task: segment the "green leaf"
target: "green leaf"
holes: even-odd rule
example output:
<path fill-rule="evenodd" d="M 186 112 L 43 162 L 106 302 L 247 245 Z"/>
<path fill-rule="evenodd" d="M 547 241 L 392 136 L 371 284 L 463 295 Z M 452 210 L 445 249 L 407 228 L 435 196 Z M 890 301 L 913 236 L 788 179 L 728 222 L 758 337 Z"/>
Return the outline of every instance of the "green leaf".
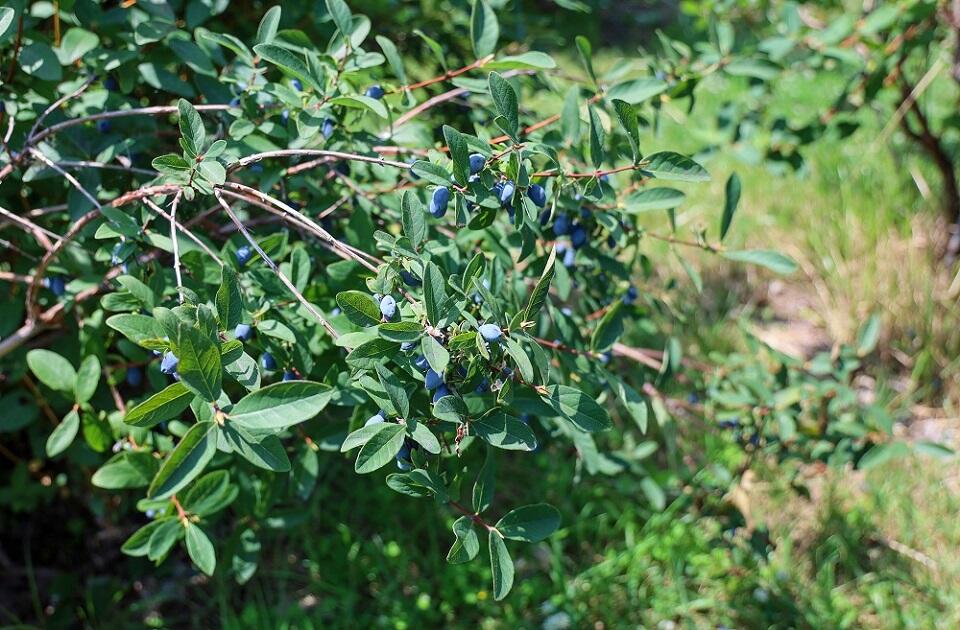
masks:
<path fill-rule="evenodd" d="M 512 85 L 497 72 L 491 72 L 488 77 L 489 89 L 497 112 L 506 122 L 506 130 L 515 140 L 519 128 L 518 97 Z"/>
<path fill-rule="evenodd" d="M 452 174 L 442 166 L 428 161 L 418 160 L 412 164 L 411 169 L 416 175 L 431 183 L 441 186 L 450 186 Z"/>
<path fill-rule="evenodd" d="M 99 37 L 95 34 L 82 28 L 74 27 L 68 30 L 62 38 L 58 52 L 59 60 L 62 65 L 69 65 L 75 62 L 96 48 L 99 44 Z"/>
<path fill-rule="evenodd" d="M 898 441 L 875 444 L 860 458 L 856 465 L 858 469 L 867 470 L 881 465 L 887 462 L 900 457 L 904 457 L 910 454 L 911 448 L 907 443 Z"/>
<path fill-rule="evenodd" d="M 507 450 L 515 450 L 530 451 L 535 449 L 537 445 L 536 437 L 530 427 L 519 419 L 507 414 L 500 408 L 492 408 L 480 417 L 470 421 L 470 430 L 479 437 L 493 446 Z"/>
<path fill-rule="evenodd" d="M 147 497 L 159 499 L 167 498 L 184 487 L 200 474 L 216 453 L 216 424 L 212 422 L 202 422 L 192 426 L 184 435 L 178 444 L 162 463 L 147 492 Z"/>
<path fill-rule="evenodd" d="M 768 250 L 742 250 L 740 251 L 724 251 L 720 253 L 723 257 L 731 260 L 753 264 L 765 267 L 779 274 L 789 274 L 794 273 L 797 269 L 797 264 L 793 259 L 779 252 Z"/>
<path fill-rule="evenodd" d="M 222 429 L 222 434 L 231 448 L 255 466 L 276 472 L 288 472 L 291 468 L 290 462 L 282 443 L 276 435 L 268 435 L 260 437 L 254 437 L 241 426 L 232 422 L 227 422 Z"/>
<path fill-rule="evenodd" d="M 881 330 L 881 321 L 878 314 L 872 313 L 858 332 L 857 343 L 857 356 L 864 357 L 873 352 L 877 345 Z"/>
<path fill-rule="evenodd" d="M 43 384 L 52 389 L 73 395 L 76 386 L 77 374 L 73 366 L 64 358 L 58 354 L 49 350 L 41 349 L 35 349 L 27 352 L 26 357 L 27 365 L 33 373 Z"/>
<path fill-rule="evenodd" d="M 371 368 L 390 357 L 395 356 L 399 349 L 399 344 L 395 342 L 380 338 L 374 338 L 356 347 L 347 357 L 347 363 L 351 366 L 360 369 Z"/>
<path fill-rule="evenodd" d="M 116 281 L 147 309 L 152 310 L 156 304 L 157 300 L 155 292 L 146 284 L 137 278 L 130 275 L 121 275 L 116 278 Z M 136 226 L 136 229 L 139 234 L 140 227 Z"/>
<path fill-rule="evenodd" d="M 513 360 L 523 380 L 529 383 L 533 380 L 534 376 L 533 365 L 523 348 L 515 338 L 510 337 L 506 337 L 501 340 L 506 348 L 509 355 Z"/>
<path fill-rule="evenodd" d="M 435 371 L 441 374 L 445 371 L 449 363 L 449 351 L 430 335 L 424 337 L 421 343 L 421 349 L 430 366 Z"/>
<path fill-rule="evenodd" d="M 76 375 L 75 386 L 75 401 L 80 404 L 88 402 L 94 395 L 98 386 L 101 374 L 101 365 L 97 355 L 88 355 L 81 363 Z"/>
<path fill-rule="evenodd" d="M 531 293 L 526 307 L 523 314 L 522 321 L 533 321 L 540 311 L 548 298 L 550 286 L 555 273 L 556 247 L 551 249 L 547 259 L 544 268 L 536 285 Z"/>
<path fill-rule="evenodd" d="M 424 304 L 428 321 L 435 326 L 438 325 L 443 318 L 444 314 L 441 309 L 446 299 L 446 281 L 440 269 L 432 262 L 427 262 L 424 266 L 423 289 Z"/>
<path fill-rule="evenodd" d="M 310 381 L 289 381 L 275 383 L 248 394 L 234 405 L 228 413 L 229 420 L 251 430 L 282 429 L 313 418 L 328 404 L 336 391 L 328 385 Z"/>
<path fill-rule="evenodd" d="M 221 283 L 216 294 L 216 305 L 221 327 L 229 330 L 235 328 L 242 320 L 243 305 L 241 292 L 236 272 L 225 264 L 221 269 Z"/>
<path fill-rule="evenodd" d="M 338 305 L 345 316 L 353 323 L 362 327 L 375 326 L 380 324 L 382 317 L 378 306 L 371 296 L 363 292 L 355 290 L 339 292 L 336 297 Z"/>
<path fill-rule="evenodd" d="M 608 350 L 619 338 L 623 333 L 623 317 L 622 312 L 623 302 L 618 300 L 608 309 L 594 331 L 591 340 L 591 348 L 595 351 L 602 352 Z"/>
<path fill-rule="evenodd" d="M 281 6 L 273 6 L 265 13 L 258 26 L 256 37 L 257 44 L 268 44 L 274 39 L 278 31 L 279 23 L 281 16 Z"/>
<path fill-rule="evenodd" d="M 457 130 L 447 125 L 443 125 L 442 130 L 453 163 L 455 180 L 462 186 L 466 186 L 469 175 L 469 151 L 465 137 Z"/>
<path fill-rule="evenodd" d="M 615 387 L 616 392 L 623 405 L 633 418 L 642 434 L 646 434 L 648 423 L 648 408 L 646 402 L 640 394 L 632 387 L 624 381 L 616 376 L 612 376 L 612 381 Z"/>
<path fill-rule="evenodd" d="M 580 429 L 587 432 L 593 432 L 606 430 L 612 427 L 612 423 L 606 411 L 593 398 L 588 396 L 581 391 L 565 385 L 552 385 L 547 388 L 547 395 L 542 399 L 563 417 L 571 422 Z"/>
<path fill-rule="evenodd" d="M 495 12 L 485 0 L 473 0 L 471 19 L 471 36 L 474 53 L 478 60 L 494 52 L 499 36 L 499 26 Z"/>
<path fill-rule="evenodd" d="M 405 436 L 405 428 L 398 424 L 385 424 L 383 428 L 370 437 L 359 452 L 355 465 L 355 472 L 362 474 L 370 473 L 382 467 L 391 461 L 402 447 Z"/>
<path fill-rule="evenodd" d="M 196 523 L 189 523 L 186 527 L 186 547 L 189 556 L 196 566 L 206 575 L 213 575 L 216 565 L 216 557 L 214 547 L 206 533 Z"/>
<path fill-rule="evenodd" d="M 736 173 L 732 173 L 726 182 L 725 191 L 725 201 L 720 230 L 720 241 L 724 239 L 730 227 L 734 214 L 739 202 L 741 194 L 741 183 L 739 178 Z"/>
<path fill-rule="evenodd" d="M 325 0 L 327 10 L 334 22 L 339 32 L 347 39 L 352 33 L 353 16 L 348 6 L 343 0 Z"/>
<path fill-rule="evenodd" d="M 46 441 L 45 449 L 47 456 L 51 458 L 55 457 L 64 451 L 72 444 L 80 428 L 80 417 L 77 409 L 72 409 L 55 428 Z"/>
<path fill-rule="evenodd" d="M 176 175 L 190 171 L 192 169 L 192 165 L 179 155 L 171 153 L 159 156 L 153 159 L 151 164 L 154 169 L 161 173 L 169 175 Z"/>
<path fill-rule="evenodd" d="M 627 136 L 631 148 L 633 160 L 635 164 L 641 159 L 638 119 L 635 110 L 630 104 L 623 100 L 613 99 L 612 101 L 617 117 Z"/>
<path fill-rule="evenodd" d="M 448 553 L 446 559 L 449 564 L 461 564 L 472 560 L 478 555 L 480 547 L 479 539 L 473 525 L 472 520 L 466 516 L 462 516 L 453 523 L 452 529 L 456 539 Z"/>
<path fill-rule="evenodd" d="M 556 68 L 556 61 L 549 55 L 539 51 L 530 51 L 517 55 L 503 56 L 485 65 L 484 67 L 491 70 L 539 69 L 537 70 L 543 70 Z"/>
<path fill-rule="evenodd" d="M 487 509 L 493 501 L 495 488 L 496 470 L 496 462 L 495 453 L 497 452 L 487 446 L 486 458 L 474 484 L 472 494 L 472 503 L 474 511 L 479 514 Z"/>
<path fill-rule="evenodd" d="M 149 428 L 161 422 L 178 417 L 189 405 L 196 395 L 181 382 L 175 382 L 146 400 L 128 410 L 123 422 L 131 425 L 143 428 Z"/>
<path fill-rule="evenodd" d="M 425 240 L 427 233 L 427 225 L 424 208 L 418 196 L 411 190 L 404 190 L 401 201 L 401 218 L 404 235 L 409 239 L 413 248 L 416 249 Z"/>
<path fill-rule="evenodd" d="M 323 86 L 318 83 L 303 60 L 291 51 L 273 44 L 259 44 L 254 47 L 254 52 L 263 59 L 273 64 L 292 76 L 300 79 L 306 84 L 321 92 L 324 92 Z"/>
<path fill-rule="evenodd" d="M 197 328 L 181 323 L 178 327 L 176 353 L 179 360 L 177 370 L 182 383 L 209 402 L 213 402 L 217 400 L 221 392 L 223 370 L 219 348 Z"/>
<path fill-rule="evenodd" d="M 159 461 L 150 453 L 143 451 L 123 451 L 113 456 L 100 468 L 92 475 L 91 482 L 95 487 L 114 490 L 146 487 L 156 474 L 159 468 Z"/>
<path fill-rule="evenodd" d="M 659 187 L 657 188 L 649 188 L 631 193 L 626 197 L 622 211 L 630 214 L 634 214 L 657 210 L 677 208 L 683 202 L 685 195 L 682 191 L 671 188 Z"/>
<path fill-rule="evenodd" d="M 121 549 L 124 554 L 135 557 L 141 557 L 146 556 L 149 552 L 149 542 L 155 532 L 162 527 L 171 522 L 177 523 L 176 519 L 171 518 L 152 521 L 139 529 L 126 540 Z"/>
<path fill-rule="evenodd" d="M 410 437 L 421 446 L 429 453 L 436 455 L 440 454 L 441 450 L 440 442 L 430 429 L 423 422 L 416 422 L 413 430 L 409 432 Z M 440 399 L 457 399 L 453 396 L 446 396 Z"/>
<path fill-rule="evenodd" d="M 384 366 L 379 364 L 375 367 L 379 381 L 398 414 L 403 418 L 407 418 L 410 413 L 409 398 L 402 384 L 397 377 Z"/>
<path fill-rule="evenodd" d="M 597 85 L 597 81 L 593 66 L 592 65 L 592 47 L 588 39 L 582 36 L 578 36 L 575 38 L 575 42 L 579 55 L 580 61 L 588 75 L 594 84 Z"/>
<path fill-rule="evenodd" d="M 62 77 L 62 68 L 55 52 L 50 46 L 44 43 L 35 41 L 23 47 L 20 51 L 18 59 L 19 64 L 24 73 L 42 81 L 60 81 Z"/>
<path fill-rule="evenodd" d="M 411 342 L 419 340 L 424 333 L 424 329 L 422 325 L 413 321 L 399 321 L 397 322 L 386 322 L 378 325 L 377 330 L 380 336 L 388 340 L 396 342 Z"/>
<path fill-rule="evenodd" d="M 218 470 L 207 474 L 198 479 L 180 499 L 183 509 L 199 516 L 206 516 L 222 509 L 231 502 L 236 494 L 236 488 L 230 485 L 229 473 L 224 470 Z"/>
<path fill-rule="evenodd" d="M 508 595 L 513 585 L 515 568 L 504 541 L 496 531 L 489 531 L 488 542 L 492 574 L 493 591 L 495 600 L 500 601 Z"/>
<path fill-rule="evenodd" d="M 205 129 L 201 118 L 198 112 L 190 102 L 184 99 L 179 99 L 178 103 L 179 119 L 179 126 L 183 140 L 195 155 L 201 155 L 205 140 Z"/>
<path fill-rule="evenodd" d="M 590 155 L 595 168 L 599 168 L 604 160 L 605 156 L 604 152 L 605 134 L 602 125 L 596 112 L 593 107 L 588 107 L 590 123 L 589 131 L 590 135 Z"/>
<path fill-rule="evenodd" d="M 552 534 L 560 526 L 560 514 L 557 509 L 547 503 L 540 503 L 525 506 L 512 510 L 497 522 L 495 526 L 502 536 L 508 539 L 535 543 L 543 540 Z"/>
<path fill-rule="evenodd" d="M 669 88 L 669 84 L 665 81 L 654 78 L 640 78 L 620 83 L 611 87 L 607 94 L 610 99 L 614 99 L 634 105 L 637 105 L 655 96 L 664 92 Z"/>
<path fill-rule="evenodd" d="M 337 105 L 357 109 L 366 109 L 371 111 L 380 117 L 385 119 L 390 116 L 382 100 L 378 100 L 368 96 L 354 94 L 341 96 L 331 99 L 330 104 Z"/>
<path fill-rule="evenodd" d="M 642 163 L 643 170 L 654 174 L 658 179 L 695 182 L 702 181 L 708 181 L 710 177 L 707 171 L 699 164 L 690 158 L 674 152 L 667 151 L 656 153 L 647 157 Z"/>
<path fill-rule="evenodd" d="M 564 103 L 561 115 L 561 126 L 564 136 L 568 143 L 574 143 L 580 135 L 580 131 L 579 88 L 575 86 L 569 89 L 565 97 Z"/>
<path fill-rule="evenodd" d="M 402 84 L 407 84 L 407 79 L 402 58 L 394 43 L 389 39 L 378 34 L 375 39 L 381 48 L 394 73 Z"/>
<path fill-rule="evenodd" d="M 0 7 L 0 41 L 6 36 L 12 25 L 16 14 L 14 9 L 9 7 Z"/>

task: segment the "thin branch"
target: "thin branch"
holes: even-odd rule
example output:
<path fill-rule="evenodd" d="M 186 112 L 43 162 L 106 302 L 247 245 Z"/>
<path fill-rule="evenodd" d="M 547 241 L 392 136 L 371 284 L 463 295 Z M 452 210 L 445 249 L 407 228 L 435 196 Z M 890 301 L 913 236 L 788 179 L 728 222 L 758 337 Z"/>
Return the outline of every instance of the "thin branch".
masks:
<path fill-rule="evenodd" d="M 159 215 L 172 224 L 176 223 L 176 228 L 199 247 L 220 266 L 223 267 L 224 265 L 217 253 L 210 249 L 211 248 L 182 224 L 174 222 L 171 215 L 162 209 L 150 199 L 144 198 L 144 204 L 151 210 Z"/>
<path fill-rule="evenodd" d="M 301 304 L 327 331 L 333 339 L 337 339 L 339 334 L 324 317 L 302 294 L 262 249 L 247 229 L 224 200 L 220 189 L 214 189 L 214 195 L 221 206 L 249 243 L 286 287 L 290 290 Z"/>
<path fill-rule="evenodd" d="M 376 164 L 382 166 L 390 166 L 402 169 L 408 169 L 411 165 L 407 163 L 388 160 L 380 156 L 376 157 L 343 152 L 311 149 L 283 149 L 254 154 L 241 159 L 231 164 L 227 168 L 228 173 L 265 159 L 281 157 L 325 156 L 343 160 L 364 162 Z"/>
<path fill-rule="evenodd" d="M 44 129 L 31 138 L 34 145 L 51 135 L 68 128 L 94 121 L 105 119 L 111 119 L 135 116 L 156 116 L 177 113 L 179 108 L 175 106 L 153 106 L 141 108 L 134 108 L 127 110 L 121 110 L 102 112 L 82 117 L 67 120 Z M 193 106 L 198 112 L 214 111 L 226 111 L 231 107 L 225 104 L 201 104 Z"/>
<path fill-rule="evenodd" d="M 171 204 L 170 217 L 170 237 L 172 242 L 172 246 L 174 259 L 174 269 L 180 305 L 184 303 L 185 297 L 182 279 L 179 250 L 179 239 L 177 235 L 177 228 L 176 213 L 182 193 L 182 189 L 175 194 Z"/>
<path fill-rule="evenodd" d="M 27 135 L 26 145 L 32 145 L 32 138 L 47 117 L 49 115 L 68 101 L 80 95 L 97 79 L 97 75 L 91 75 L 81 86 L 72 92 L 63 96 L 56 100 L 43 111 L 37 119 Z"/>
<path fill-rule="evenodd" d="M 36 239 L 44 249 L 49 250 L 54 246 L 48 237 L 59 240 L 59 235 L 45 229 L 23 217 L 20 216 L 0 206 L 0 215 L 6 217 L 12 222 L 33 234 Z"/>

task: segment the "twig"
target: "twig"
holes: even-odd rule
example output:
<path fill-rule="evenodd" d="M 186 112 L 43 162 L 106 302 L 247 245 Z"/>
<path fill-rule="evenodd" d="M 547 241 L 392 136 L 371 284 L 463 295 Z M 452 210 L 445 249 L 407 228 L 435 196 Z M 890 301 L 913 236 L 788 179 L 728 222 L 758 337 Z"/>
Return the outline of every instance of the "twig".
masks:
<path fill-rule="evenodd" d="M 170 217 L 170 237 L 172 242 L 172 246 L 174 259 L 174 269 L 180 305 L 184 304 L 185 298 L 182 280 L 179 250 L 179 239 L 177 235 L 177 228 L 176 213 L 182 193 L 182 189 L 177 191 L 171 204 Z"/>

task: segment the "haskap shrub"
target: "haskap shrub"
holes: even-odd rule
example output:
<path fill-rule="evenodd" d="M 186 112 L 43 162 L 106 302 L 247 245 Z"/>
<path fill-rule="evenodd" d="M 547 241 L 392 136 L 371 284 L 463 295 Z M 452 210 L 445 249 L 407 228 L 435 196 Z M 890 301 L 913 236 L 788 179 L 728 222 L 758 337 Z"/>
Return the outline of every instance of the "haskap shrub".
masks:
<path fill-rule="evenodd" d="M 314 44 L 319 34 L 280 28 L 281 8 L 267 10 L 252 42 L 202 27 L 213 10 L 192 2 L 180 16 L 166 5 L 140 3 L 115 9 L 77 2 L 55 48 L 42 24 L 46 9 L 24 13 L 0 8 L 0 33 L 14 72 L 3 89 L 1 184 L 6 206 L 26 200 L 33 212 L 2 210 L 2 220 L 23 231 L 15 247 L 0 350 L 9 376 L 63 415 L 52 430 L 19 407 L 6 427 L 41 441 L 45 456 L 94 466 L 93 485 L 113 492 L 139 492 L 143 524 L 123 545 L 123 552 L 161 562 L 180 544 L 202 572 L 229 571 L 242 582 L 256 570 L 257 530 L 250 523 L 309 497 L 316 484 L 321 443 L 354 457 L 357 474 L 378 473 L 405 500 L 433 500 L 456 515 L 448 562 L 472 561 L 486 539 L 496 599 L 505 598 L 515 580 L 510 546 L 546 539 L 561 526 L 558 510 L 532 496 L 510 504 L 496 497 L 497 458 L 529 456 L 545 440 L 568 440 L 588 472 L 620 470 L 593 437 L 614 427 L 611 410 L 646 430 L 649 403 L 662 410 L 660 393 L 639 385 L 645 373 L 663 381 L 683 368 L 676 339 L 660 359 L 619 343 L 625 328 L 667 307 L 661 296 L 633 285 L 633 275 L 655 264 L 645 246 L 652 239 L 786 272 L 793 261 L 771 250 L 730 251 L 721 244 L 737 208 L 739 181 L 729 180 L 715 242 L 702 230 L 690 239 L 646 229 L 640 215 L 677 208 L 684 195 L 662 181 L 703 182 L 710 176 L 698 162 L 670 150 L 644 154 L 641 145 L 664 96 L 689 97 L 694 83 L 652 76 L 606 79 L 594 73 L 589 42 L 576 40 L 583 70 L 554 74 L 555 61 L 543 52 L 498 53 L 498 18 L 485 0 L 474 0 L 468 28 L 474 57 L 457 66 L 438 41 L 417 32 L 444 72 L 431 79 L 412 82 L 396 44 L 382 36 L 369 37 L 372 24 L 339 0 L 326 0 L 325 45 Z M 564 93 L 562 110 L 552 116 L 520 107 L 543 91 Z M 451 100 L 465 106 L 444 120 Z M 420 102 L 424 88 L 446 90 Z"/>

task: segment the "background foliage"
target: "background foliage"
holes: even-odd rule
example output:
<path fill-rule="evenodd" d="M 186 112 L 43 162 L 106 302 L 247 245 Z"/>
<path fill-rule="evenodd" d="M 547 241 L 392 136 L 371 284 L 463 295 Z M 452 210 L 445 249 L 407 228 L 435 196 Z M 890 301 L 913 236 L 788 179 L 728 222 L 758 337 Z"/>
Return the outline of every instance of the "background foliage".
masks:
<path fill-rule="evenodd" d="M 0 15 L 4 151 L 0 162 L 3 253 L 0 541 L 3 621 L 51 626 L 454 625 L 496 627 L 650 626 L 927 627 L 957 619 L 955 497 L 949 436 L 930 419 L 950 413 L 956 399 L 954 302 L 956 94 L 951 53 L 956 19 L 946 2 L 836 3 L 356 3 L 276 9 L 195 0 L 183 3 L 14 3 Z M 434 396 L 427 367 L 443 376 L 445 395 Z"/>

